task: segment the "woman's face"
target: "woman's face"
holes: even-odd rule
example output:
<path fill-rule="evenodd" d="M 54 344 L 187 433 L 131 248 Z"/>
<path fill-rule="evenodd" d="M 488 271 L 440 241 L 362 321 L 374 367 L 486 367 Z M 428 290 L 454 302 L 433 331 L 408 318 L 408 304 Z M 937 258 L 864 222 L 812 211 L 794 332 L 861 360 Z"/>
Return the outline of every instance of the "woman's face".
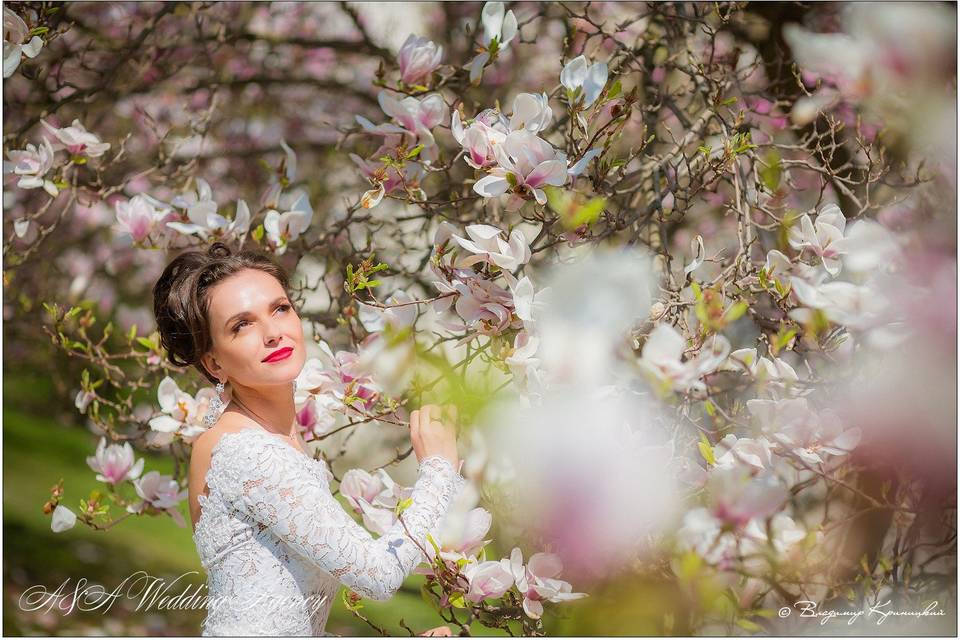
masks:
<path fill-rule="evenodd" d="M 300 319 L 286 295 L 282 286 L 272 275 L 256 269 L 245 269 L 216 284 L 209 291 L 208 317 L 213 346 L 210 352 L 202 357 L 206 369 L 221 380 L 248 387 L 259 387 L 289 384 L 298 376 L 305 363 L 306 356 Z"/>

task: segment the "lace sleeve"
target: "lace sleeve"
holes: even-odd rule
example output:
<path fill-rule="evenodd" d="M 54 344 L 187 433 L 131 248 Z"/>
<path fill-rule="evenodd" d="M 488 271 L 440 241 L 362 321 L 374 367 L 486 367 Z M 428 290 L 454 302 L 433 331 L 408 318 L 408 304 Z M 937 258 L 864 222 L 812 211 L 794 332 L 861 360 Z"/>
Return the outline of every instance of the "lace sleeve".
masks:
<path fill-rule="evenodd" d="M 293 549 L 364 597 L 383 601 L 392 596 L 415 566 L 426 559 L 418 544 L 430 551 L 427 533 L 437 536 L 437 529 L 453 498 L 463 486 L 464 480 L 447 460 L 438 456 L 426 457 L 420 464 L 418 477 L 412 493 L 412 504 L 402 513 L 401 518 L 380 538 L 374 539 L 368 531 L 356 523 L 333 496 L 328 487 L 309 467 L 310 461 L 287 445 L 280 443 L 266 443 L 263 447 L 236 447 L 230 456 L 234 479 L 223 486 L 227 497 L 237 508 L 268 528 Z"/>

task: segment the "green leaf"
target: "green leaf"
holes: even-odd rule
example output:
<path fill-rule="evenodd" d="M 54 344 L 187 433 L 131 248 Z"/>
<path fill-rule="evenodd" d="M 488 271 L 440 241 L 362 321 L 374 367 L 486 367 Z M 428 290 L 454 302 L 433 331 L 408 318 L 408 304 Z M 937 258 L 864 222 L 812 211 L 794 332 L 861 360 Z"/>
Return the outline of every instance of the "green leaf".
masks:
<path fill-rule="evenodd" d="M 622 88 L 621 81 L 617 78 L 611 86 L 607 93 L 607 99 L 613 99 L 620 95 Z"/>
<path fill-rule="evenodd" d="M 729 98 L 722 101 L 720 105 L 727 106 L 734 104 L 738 101 L 738 97 L 734 96 Z"/>
<path fill-rule="evenodd" d="M 419 155 L 424 148 L 424 144 L 419 144 L 410 151 L 405 157 L 408 160 L 414 159 Z"/>
<path fill-rule="evenodd" d="M 604 210 L 607 202 L 607 198 L 601 196 L 592 199 L 578 209 L 573 219 L 573 226 L 577 227 L 583 224 L 591 224 L 596 221 Z"/>
<path fill-rule="evenodd" d="M 726 323 L 731 323 L 743 316 L 748 308 L 748 302 L 741 300 L 728 308 L 724 314 L 723 318 Z"/>
<path fill-rule="evenodd" d="M 704 439 L 698 443 L 698 448 L 702 456 L 706 462 L 712 466 L 716 465 L 716 461 L 713 449 L 708 442 Z"/>
<path fill-rule="evenodd" d="M 746 618 L 741 618 L 736 621 L 737 625 L 746 630 L 753 632 L 759 632 L 763 630 L 760 626 Z"/>
<path fill-rule="evenodd" d="M 451 605 L 457 608 L 466 609 L 467 607 L 463 594 L 455 593 L 450 596 L 448 600 Z"/>
<path fill-rule="evenodd" d="M 398 503 L 395 509 L 395 512 L 398 516 L 404 512 L 413 502 L 412 498 L 408 498 Z"/>
<path fill-rule="evenodd" d="M 136 324 L 133 324 L 130 329 L 127 336 L 128 337 L 128 341 L 133 341 L 134 339 L 137 335 L 138 328 Z"/>
<path fill-rule="evenodd" d="M 771 192 L 776 192 L 781 182 L 782 174 L 782 167 L 781 158 L 776 149 L 770 149 L 765 155 L 763 159 L 763 164 L 759 169 L 758 173 L 764 186 Z"/>
<path fill-rule="evenodd" d="M 144 337 L 137 337 L 136 339 L 138 344 L 139 344 L 147 349 L 152 351 L 154 349 L 154 345 L 152 341 L 148 338 Z"/>
<path fill-rule="evenodd" d="M 261 242 L 264 236 L 265 232 L 264 228 L 262 224 L 259 224 L 256 228 L 251 234 L 251 236 L 257 243 Z"/>
<path fill-rule="evenodd" d="M 380 285 L 383 283 L 379 280 L 372 280 L 365 283 L 366 288 L 372 288 Z"/>

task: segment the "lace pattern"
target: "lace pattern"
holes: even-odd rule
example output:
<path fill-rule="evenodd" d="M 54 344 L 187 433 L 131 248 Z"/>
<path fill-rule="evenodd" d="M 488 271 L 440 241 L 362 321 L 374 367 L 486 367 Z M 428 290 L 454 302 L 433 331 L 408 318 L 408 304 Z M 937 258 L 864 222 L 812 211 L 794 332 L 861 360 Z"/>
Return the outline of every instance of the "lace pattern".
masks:
<path fill-rule="evenodd" d="M 201 514 L 193 537 L 208 580 L 208 612 L 201 635 L 328 635 L 323 629 L 341 583 L 367 598 L 382 600 L 392 596 L 415 566 L 426 558 L 420 548 L 430 549 L 426 533 L 437 537 L 439 524 L 464 481 L 449 461 L 436 455 L 422 460 L 412 495 L 412 503 L 393 527 L 377 539 L 353 520 L 331 493 L 329 482 L 333 478 L 325 462 L 309 457 L 260 428 L 248 428 L 222 435 L 213 450 L 206 479 L 209 496 L 200 496 Z"/>

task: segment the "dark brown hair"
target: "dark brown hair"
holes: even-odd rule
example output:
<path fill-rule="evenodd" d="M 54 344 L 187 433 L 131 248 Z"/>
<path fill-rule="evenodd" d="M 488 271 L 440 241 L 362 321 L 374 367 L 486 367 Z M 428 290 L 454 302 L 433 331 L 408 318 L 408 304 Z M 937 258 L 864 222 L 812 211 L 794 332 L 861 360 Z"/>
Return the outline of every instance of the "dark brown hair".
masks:
<path fill-rule="evenodd" d="M 209 323 L 209 289 L 223 280 L 245 269 L 256 269 L 276 277 L 289 297 L 287 273 L 269 257 L 258 252 L 247 250 L 233 253 L 229 246 L 221 242 L 215 242 L 205 251 L 194 250 L 180 254 L 167 265 L 153 289 L 154 311 L 162 347 L 166 348 L 168 361 L 175 366 L 193 366 L 213 384 L 219 381 L 207 372 L 200 359 L 213 347 Z"/>

